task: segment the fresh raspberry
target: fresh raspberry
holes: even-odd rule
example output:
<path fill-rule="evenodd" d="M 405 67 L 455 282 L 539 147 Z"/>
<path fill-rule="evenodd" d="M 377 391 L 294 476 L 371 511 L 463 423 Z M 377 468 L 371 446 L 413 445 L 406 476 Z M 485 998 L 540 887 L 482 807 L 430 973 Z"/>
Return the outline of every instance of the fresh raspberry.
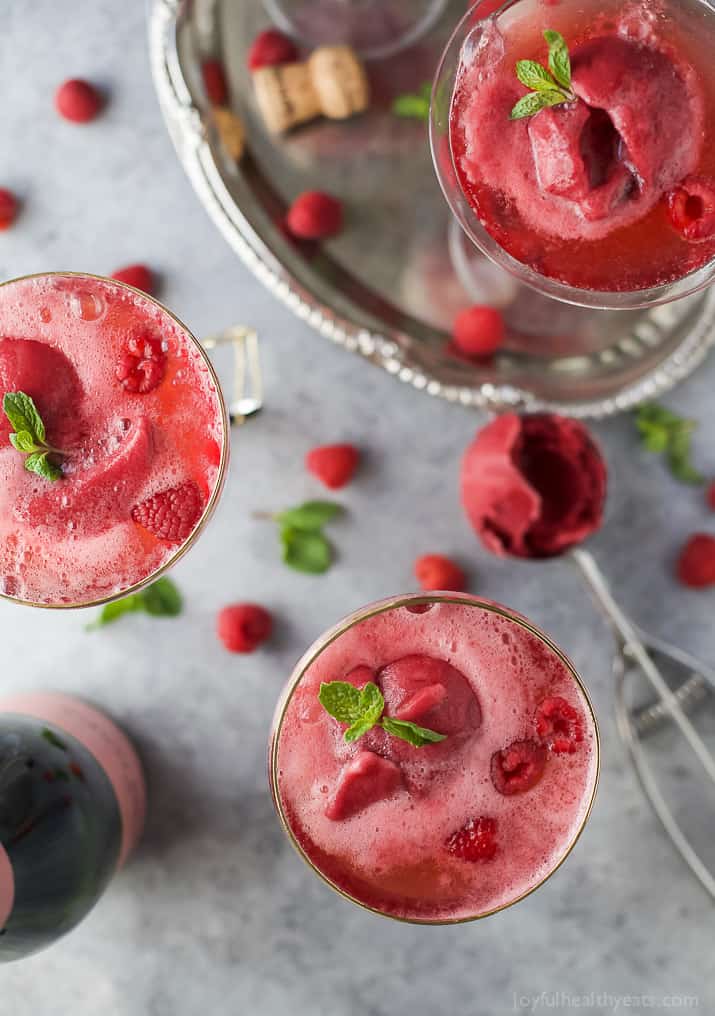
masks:
<path fill-rule="evenodd" d="M 343 227 L 343 207 L 340 201 L 328 194 L 318 191 L 303 192 L 296 198 L 286 215 L 285 224 L 290 234 L 298 239 L 315 240 L 323 239 L 337 235 Z"/>
<path fill-rule="evenodd" d="M 16 197 L 11 191 L 4 188 L 0 188 L 0 230 L 3 231 L 11 227 L 16 217 L 18 209 L 18 202 Z"/>
<path fill-rule="evenodd" d="M 157 388 L 164 378 L 167 358 L 160 338 L 147 332 L 141 332 L 132 336 L 126 341 L 123 352 L 116 366 L 115 375 L 126 391 L 133 394 L 145 395 Z"/>
<path fill-rule="evenodd" d="M 479 358 L 492 355 L 503 343 L 505 332 L 503 316 L 498 310 L 487 306 L 475 305 L 460 312 L 453 324 L 453 342 L 458 351 L 466 356 Z"/>
<path fill-rule="evenodd" d="M 206 94 L 209 100 L 213 105 L 222 106 L 226 105 L 228 98 L 228 88 L 223 66 L 221 62 L 217 60 L 208 60 L 201 64 L 202 78 Z"/>
<path fill-rule="evenodd" d="M 293 41 L 287 36 L 276 29 L 268 29 L 257 35 L 248 52 L 248 66 L 251 71 L 255 71 L 263 67 L 273 66 L 281 64 L 296 62 L 299 58 L 298 50 Z"/>
<path fill-rule="evenodd" d="M 547 756 L 546 748 L 531 740 L 515 741 L 504 749 L 494 753 L 491 760 L 491 779 L 496 790 L 505 796 L 509 796 L 527 791 L 537 784 L 543 773 Z"/>
<path fill-rule="evenodd" d="M 90 83 L 80 79 L 70 79 L 61 84 L 55 94 L 55 106 L 60 115 L 65 119 L 72 122 L 82 124 L 92 121 L 99 113 L 103 105 L 103 98 L 99 91 Z"/>
<path fill-rule="evenodd" d="M 535 716 L 536 731 L 539 738 L 553 752 L 557 754 L 572 754 L 576 752 L 579 744 L 583 741 L 583 730 L 582 719 L 579 711 L 561 697 L 555 696 L 544 699 L 537 708 Z"/>
<path fill-rule="evenodd" d="M 305 465 L 307 470 L 314 475 L 327 487 L 331 489 L 338 489 L 346 485 L 352 478 L 359 464 L 360 452 L 355 446 L 348 444 L 337 444 L 316 447 L 308 452 L 305 459 Z"/>
<path fill-rule="evenodd" d="M 119 269 L 114 272 L 111 277 L 117 281 L 127 284 L 148 294 L 152 295 L 155 289 L 156 281 L 154 274 L 150 268 L 143 264 L 137 263 Z"/>
<path fill-rule="evenodd" d="M 421 588 L 426 591 L 434 590 L 455 591 L 464 591 L 467 583 L 466 576 L 460 567 L 450 559 L 444 556 L 436 554 L 430 554 L 419 557 L 414 563 L 414 573 Z"/>
<path fill-rule="evenodd" d="M 251 653 L 270 637 L 272 630 L 272 616 L 265 608 L 254 603 L 241 603 L 228 606 L 219 611 L 217 622 L 217 634 L 226 649 L 235 653 Z"/>
<path fill-rule="evenodd" d="M 695 588 L 701 588 L 715 584 L 715 538 L 709 534 L 701 533 L 696 533 L 689 538 L 682 550 L 677 563 L 677 576 L 684 585 Z"/>
<path fill-rule="evenodd" d="M 191 534 L 203 511 L 204 501 L 199 487 L 192 479 L 181 484 L 163 491 L 147 499 L 133 508 L 131 514 L 133 521 L 147 530 L 157 537 L 170 543 L 181 543 Z"/>
<path fill-rule="evenodd" d="M 710 484 L 707 490 L 707 499 L 709 507 L 713 510 L 715 510 L 715 482 Z"/>
<path fill-rule="evenodd" d="M 488 861 L 494 858 L 498 850 L 498 846 L 496 838 L 497 822 L 494 818 L 482 817 L 469 819 L 463 827 L 450 835 L 446 842 L 446 847 L 449 852 L 456 857 L 469 862 Z"/>
<path fill-rule="evenodd" d="M 712 239 L 715 235 L 715 180 L 698 176 L 690 175 L 666 195 L 666 199 L 670 220 L 677 231 L 688 241 L 697 242 Z"/>

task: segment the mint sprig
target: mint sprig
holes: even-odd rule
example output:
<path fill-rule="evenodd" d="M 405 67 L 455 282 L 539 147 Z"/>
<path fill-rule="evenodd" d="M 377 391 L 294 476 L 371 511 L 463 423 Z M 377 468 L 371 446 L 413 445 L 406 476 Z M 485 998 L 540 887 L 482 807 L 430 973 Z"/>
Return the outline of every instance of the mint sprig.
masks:
<path fill-rule="evenodd" d="M 443 741 L 447 736 L 407 721 L 383 716 L 385 705 L 384 698 L 376 683 L 368 682 L 361 690 L 347 682 L 335 681 L 321 684 L 318 699 L 326 711 L 338 721 L 349 726 L 344 735 L 345 741 L 350 743 L 362 736 L 375 726 L 379 726 L 391 735 L 399 738 L 418 748 Z"/>
<path fill-rule="evenodd" d="M 175 584 L 169 578 L 163 577 L 141 591 L 105 605 L 96 620 L 86 627 L 86 631 L 94 631 L 114 622 L 127 613 L 143 612 L 156 617 L 174 617 L 181 613 L 183 606 L 182 596 Z"/>
<path fill-rule="evenodd" d="M 275 513 L 256 512 L 253 517 L 275 521 L 278 525 L 284 563 L 295 570 L 308 574 L 324 574 L 331 566 L 334 556 L 332 545 L 323 532 L 324 527 L 343 512 L 342 505 L 328 501 L 308 501 L 297 506 Z"/>
<path fill-rule="evenodd" d="M 405 93 L 396 97 L 392 104 L 392 113 L 398 117 L 429 121 L 431 95 L 432 87 L 431 82 L 424 82 L 416 93 Z"/>
<path fill-rule="evenodd" d="M 705 482 L 705 478 L 691 463 L 691 445 L 692 435 L 697 426 L 696 421 L 682 417 L 655 403 L 643 404 L 635 413 L 635 422 L 644 448 L 651 452 L 663 455 L 673 476 L 683 484 L 698 485 Z"/>
<path fill-rule="evenodd" d="M 576 96 L 572 88 L 570 55 L 563 36 L 556 31 L 546 30 L 543 34 L 549 47 L 548 58 L 548 69 L 535 61 L 521 60 L 516 63 L 516 75 L 520 82 L 531 91 L 517 102 L 510 113 L 510 119 L 514 120 L 532 116 L 545 108 L 574 101 Z"/>
<path fill-rule="evenodd" d="M 62 451 L 49 444 L 46 439 L 46 428 L 33 399 L 22 391 L 5 393 L 3 400 L 3 410 L 15 432 L 9 435 L 10 442 L 17 451 L 27 456 L 24 464 L 26 470 L 34 473 L 52 482 L 59 480 L 62 476 L 62 471 L 48 456 L 53 455 L 64 455 Z"/>

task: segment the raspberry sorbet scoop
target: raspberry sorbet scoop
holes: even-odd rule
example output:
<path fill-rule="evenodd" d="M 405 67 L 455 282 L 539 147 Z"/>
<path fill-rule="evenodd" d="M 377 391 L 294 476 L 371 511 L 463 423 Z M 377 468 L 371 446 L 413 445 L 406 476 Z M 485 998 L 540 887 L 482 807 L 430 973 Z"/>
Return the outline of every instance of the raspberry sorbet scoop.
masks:
<path fill-rule="evenodd" d="M 552 414 L 537 414 L 521 417 L 515 414 L 505 414 L 484 427 L 468 447 L 463 459 L 461 477 L 461 496 L 466 515 L 487 549 L 496 554 L 530 558 L 544 558 L 560 554 L 581 542 L 601 526 L 607 483 L 607 470 L 600 453 L 585 427 L 578 422 Z"/>

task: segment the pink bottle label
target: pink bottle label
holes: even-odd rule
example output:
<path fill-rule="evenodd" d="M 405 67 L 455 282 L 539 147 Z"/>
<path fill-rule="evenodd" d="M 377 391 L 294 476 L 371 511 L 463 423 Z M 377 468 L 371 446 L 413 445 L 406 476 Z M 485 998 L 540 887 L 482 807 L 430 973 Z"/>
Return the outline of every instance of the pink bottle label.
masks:
<path fill-rule="evenodd" d="M 0 712 L 13 712 L 34 717 L 56 726 L 76 739 L 90 752 L 106 774 L 113 788 L 118 804 L 122 825 L 122 835 L 118 867 L 122 866 L 142 832 L 146 809 L 146 790 L 144 777 L 138 757 L 128 738 L 107 716 L 78 699 L 61 693 L 46 692 L 21 694 L 0 698 Z M 5 900 L 8 893 L 2 859 L 10 866 L 3 851 L 0 855 L 0 918 L 3 913 Z M 12 906 L 12 872 L 10 868 L 10 910 Z"/>
<path fill-rule="evenodd" d="M 7 853 L 0 844 L 0 931 L 4 927 L 9 917 L 13 907 L 14 899 L 14 877 L 12 868 Z"/>

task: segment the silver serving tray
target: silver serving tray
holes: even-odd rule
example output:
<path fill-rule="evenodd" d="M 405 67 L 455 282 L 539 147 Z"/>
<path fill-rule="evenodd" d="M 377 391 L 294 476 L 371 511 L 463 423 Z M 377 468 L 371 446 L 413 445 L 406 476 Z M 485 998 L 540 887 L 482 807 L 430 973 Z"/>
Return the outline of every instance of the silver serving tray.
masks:
<path fill-rule="evenodd" d="M 412 49 L 370 67 L 374 99 L 370 112 L 343 123 L 316 121 L 279 140 L 267 135 L 255 106 L 246 60 L 247 47 L 267 20 L 261 0 L 152 0 L 149 21 L 152 70 L 161 106 L 179 156 L 201 200 L 229 243 L 267 288 L 326 337 L 376 363 L 401 380 L 429 393 L 471 407 L 549 408 L 584 417 L 606 416 L 654 397 L 687 375 L 701 360 L 715 337 L 715 289 L 648 311 L 615 312 L 592 311 L 555 303 L 524 287 L 476 254 L 451 219 L 430 163 L 426 124 L 396 118 L 390 111 L 390 98 L 431 78 L 450 31 L 464 12 L 464 0 L 452 0 L 430 35 Z M 488 364 L 473 364 L 448 352 L 448 327 L 458 309 L 484 299 L 504 307 L 510 332 L 504 351 Z M 349 221 L 341 236 L 320 247 L 305 248 L 292 243 L 279 227 L 286 206 L 298 192 L 319 187 L 344 198 Z M 245 123 L 248 149 L 239 166 L 227 158 L 211 123 L 210 108 L 201 86 L 200 63 L 210 55 L 223 61 L 230 82 L 232 107 Z"/>

